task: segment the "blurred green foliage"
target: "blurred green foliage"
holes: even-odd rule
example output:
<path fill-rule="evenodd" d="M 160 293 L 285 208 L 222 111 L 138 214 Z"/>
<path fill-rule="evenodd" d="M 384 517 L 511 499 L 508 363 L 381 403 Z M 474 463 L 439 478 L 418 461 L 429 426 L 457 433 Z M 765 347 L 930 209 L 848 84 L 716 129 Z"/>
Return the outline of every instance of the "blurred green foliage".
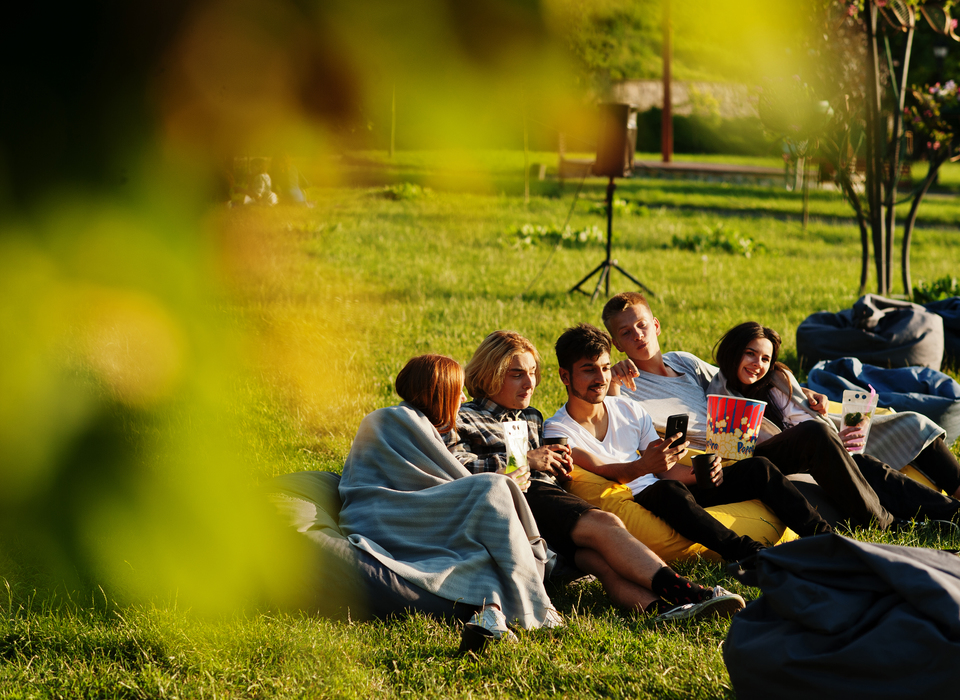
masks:
<path fill-rule="evenodd" d="M 945 299 L 951 297 L 960 296 L 960 287 L 956 278 L 951 275 L 943 276 L 928 283 L 921 279 L 913 289 L 912 299 L 915 303 L 924 304 Z"/>

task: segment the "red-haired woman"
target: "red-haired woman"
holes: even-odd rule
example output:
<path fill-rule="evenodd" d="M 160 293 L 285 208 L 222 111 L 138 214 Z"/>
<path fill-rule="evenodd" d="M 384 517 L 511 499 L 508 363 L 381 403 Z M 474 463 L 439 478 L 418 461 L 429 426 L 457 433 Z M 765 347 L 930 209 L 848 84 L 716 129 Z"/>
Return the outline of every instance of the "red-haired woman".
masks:
<path fill-rule="evenodd" d="M 376 411 L 363 419 L 345 464 L 339 489 L 343 502 L 339 526 L 354 545 L 372 555 L 399 576 L 444 599 L 477 607 L 473 622 L 493 632 L 495 637 L 513 638 L 506 622 L 525 629 L 562 624 L 542 585 L 548 553 L 520 490 L 513 481 L 496 474 L 471 475 L 449 452 L 439 434 L 454 430 L 464 379 L 463 369 L 453 359 L 439 355 L 424 355 L 411 359 L 397 376 L 396 389 L 403 403 Z"/>

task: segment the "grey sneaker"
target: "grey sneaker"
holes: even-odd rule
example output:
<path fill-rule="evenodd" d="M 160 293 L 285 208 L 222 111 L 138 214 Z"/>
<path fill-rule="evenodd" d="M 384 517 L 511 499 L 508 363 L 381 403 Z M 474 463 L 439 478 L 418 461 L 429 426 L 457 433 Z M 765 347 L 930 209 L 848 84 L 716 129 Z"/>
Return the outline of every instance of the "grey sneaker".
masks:
<path fill-rule="evenodd" d="M 514 642 L 518 641 L 516 635 L 511 631 L 507 625 L 506 619 L 502 612 L 496 608 L 487 606 L 475 613 L 468 624 L 476 625 L 485 629 L 493 634 L 494 639 L 499 640 L 505 640 Z"/>
<path fill-rule="evenodd" d="M 734 594 L 719 586 L 712 588 L 712 596 L 708 599 L 699 603 L 690 603 L 678 606 L 658 616 L 654 621 L 686 620 L 712 618 L 729 618 L 745 607 L 745 602 L 741 596 Z"/>

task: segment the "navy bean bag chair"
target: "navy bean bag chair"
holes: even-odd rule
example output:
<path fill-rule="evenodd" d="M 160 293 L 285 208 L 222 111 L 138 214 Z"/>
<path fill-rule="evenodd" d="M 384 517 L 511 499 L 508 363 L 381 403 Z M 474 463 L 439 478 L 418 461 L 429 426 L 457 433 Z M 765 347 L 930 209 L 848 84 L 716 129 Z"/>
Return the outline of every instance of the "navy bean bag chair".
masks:
<path fill-rule="evenodd" d="M 761 551 L 753 568 L 733 565 L 727 569 L 742 582 L 759 588 L 764 592 L 733 619 L 722 653 L 738 700 L 850 700 L 856 698 L 899 700 L 903 698 L 956 698 L 957 689 L 956 671 L 960 655 L 960 559 L 947 551 L 860 542 L 831 533 L 797 540 Z"/>
<path fill-rule="evenodd" d="M 960 297 L 953 297 L 925 304 L 925 308 L 941 317 L 943 323 L 945 338 L 945 357 L 955 366 L 960 366 Z"/>

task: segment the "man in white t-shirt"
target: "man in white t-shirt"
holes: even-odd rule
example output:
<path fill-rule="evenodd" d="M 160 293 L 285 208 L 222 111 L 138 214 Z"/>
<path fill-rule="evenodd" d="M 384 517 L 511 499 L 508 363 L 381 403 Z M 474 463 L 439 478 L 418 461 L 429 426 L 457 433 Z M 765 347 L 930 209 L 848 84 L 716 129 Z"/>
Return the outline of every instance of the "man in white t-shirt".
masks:
<path fill-rule="evenodd" d="M 575 464 L 605 478 L 629 485 L 636 502 L 672 526 L 682 535 L 715 551 L 727 560 L 736 561 L 757 553 L 764 545 L 727 528 L 705 511 L 704 507 L 755 499 L 761 500 L 794 531 L 803 536 L 826 533 L 832 530 L 790 482 L 765 458 L 749 458 L 721 469 L 719 457 L 715 459 L 712 472 L 713 488 L 698 488 L 691 468 L 678 463 L 686 453 L 687 442 L 671 447 L 679 434 L 660 439 L 650 417 L 641 405 L 629 398 L 607 396 L 611 378 L 610 336 L 592 325 L 581 324 L 565 331 L 556 343 L 560 377 L 567 390 L 568 400 L 544 425 L 545 437 L 567 437 Z"/>

